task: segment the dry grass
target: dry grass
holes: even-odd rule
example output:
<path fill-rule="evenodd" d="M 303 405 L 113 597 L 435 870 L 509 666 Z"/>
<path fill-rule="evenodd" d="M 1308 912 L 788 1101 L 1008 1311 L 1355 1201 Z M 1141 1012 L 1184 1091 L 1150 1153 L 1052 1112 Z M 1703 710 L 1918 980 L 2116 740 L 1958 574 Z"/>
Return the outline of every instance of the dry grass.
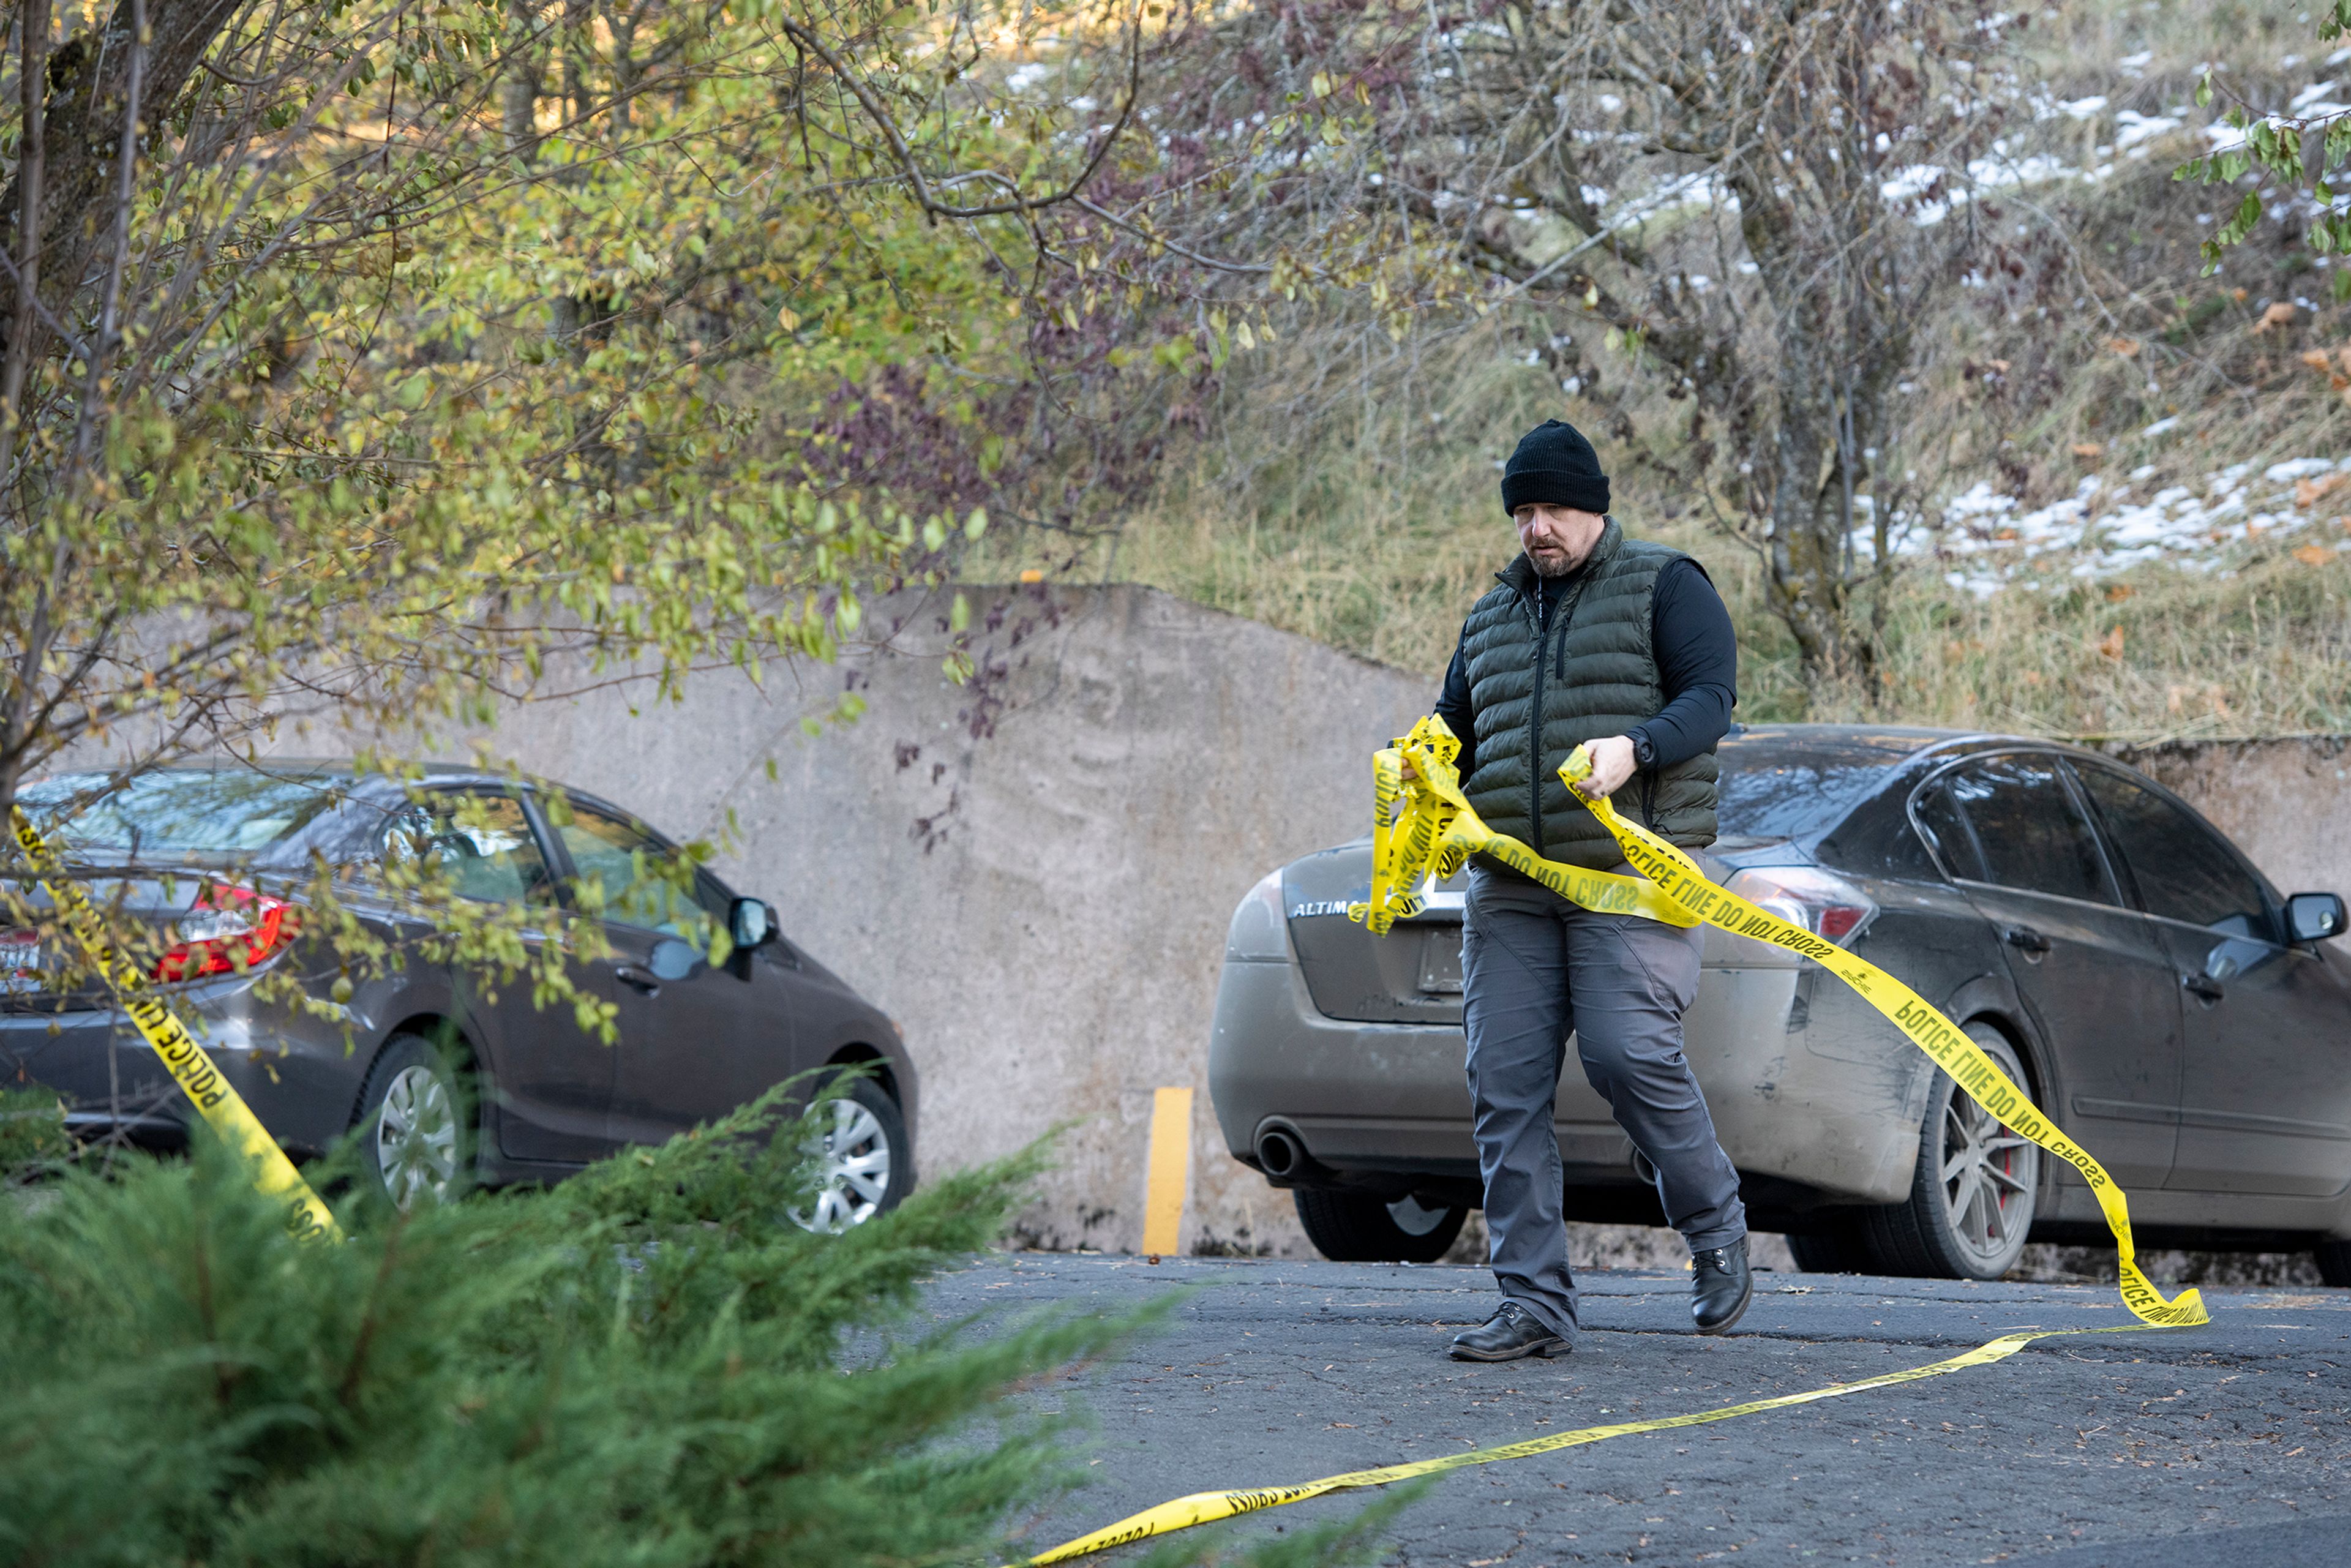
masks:
<path fill-rule="evenodd" d="M 1980 601 L 1914 574 L 1896 595 L 1884 691 L 1874 706 L 1858 692 L 1833 689 L 1814 695 L 1814 716 L 1895 716 L 1914 721 L 2145 743 L 2162 738 L 2342 730 L 2351 727 L 2351 566 L 2340 555 L 2315 568 L 2281 551 L 2223 580 L 2158 567 L 2105 584 L 2045 594 L 2013 589 Z"/>
<path fill-rule="evenodd" d="M 1759 562 L 1637 468 L 1617 476 L 1617 513 L 1632 531 L 1687 548 L 1704 560 L 1732 608 L 1743 652 L 1741 715 L 1750 719 L 1855 716 L 2129 739 L 2351 728 L 2351 561 L 2310 564 L 2283 547 L 2251 552 L 2226 576 L 2149 566 L 2111 581 L 2046 592 L 2015 588 L 1983 600 L 1946 585 L 1931 563 L 1905 568 L 1887 600 L 1886 670 L 1876 692 L 1839 684 L 1807 692 L 1798 676 L 1792 645 L 1763 601 Z M 1495 464 L 1520 430 L 1561 408 L 1541 371 L 1519 364 L 1505 328 L 1468 333 L 1423 362 L 1419 378 L 1301 448 L 1280 443 L 1281 421 L 1241 418 L 1168 478 L 1119 541 L 1115 572 L 1430 676 L 1440 674 L 1466 610 L 1517 548 L 1499 505 Z"/>

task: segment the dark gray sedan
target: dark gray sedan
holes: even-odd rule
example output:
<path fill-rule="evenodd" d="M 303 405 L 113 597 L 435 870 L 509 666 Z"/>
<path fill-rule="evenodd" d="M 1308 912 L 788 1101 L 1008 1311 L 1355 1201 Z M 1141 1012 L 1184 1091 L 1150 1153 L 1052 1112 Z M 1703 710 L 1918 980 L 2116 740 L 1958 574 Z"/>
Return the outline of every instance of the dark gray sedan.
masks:
<path fill-rule="evenodd" d="M 26 787 L 19 799 L 98 898 L 156 931 L 152 977 L 261 1120 L 297 1159 L 314 1156 L 352 1128 L 366 1128 L 361 1149 L 398 1203 L 444 1192 L 463 1170 L 483 1186 L 557 1178 L 625 1145 L 659 1141 L 734 1109 L 778 1082 L 810 1070 L 869 1063 L 871 1074 L 821 1113 L 826 1180 L 804 1224 L 835 1229 L 892 1206 L 913 1186 L 917 1076 L 893 1023 L 780 930 L 772 906 L 735 893 L 628 811 L 590 796 L 481 773 L 437 768 L 411 786 L 333 763 L 160 768 L 114 786 L 101 774 L 64 774 Z M 538 949 L 594 909 L 611 956 L 574 971 L 579 986 L 618 1009 L 616 1045 L 581 1030 L 569 1006 L 534 1007 L 530 984 L 415 962 L 373 979 L 301 932 L 295 894 L 318 857 L 344 872 L 338 897 L 397 949 L 423 934 L 416 916 L 388 902 L 366 868 L 402 856 L 428 858 L 459 897 L 527 909 L 522 943 Z M 60 993 L 34 930 L 0 931 L 0 1082 L 53 1087 L 65 1098 L 75 1132 L 168 1148 L 184 1144 L 191 1110 L 149 1047 L 101 995 Z M 256 996 L 260 976 L 291 967 L 317 1005 L 308 1009 Z M 715 966 L 704 956 L 712 928 L 729 931 L 735 951 Z M 16 868 L 19 895 L 46 903 Z"/>
<path fill-rule="evenodd" d="M 2141 1245 L 2315 1250 L 2329 1281 L 2351 1285 L 2351 965 L 2328 940 L 2344 931 L 2344 902 L 2329 892 L 2281 896 L 2226 838 L 2171 793 L 2108 758 L 2045 741 L 1924 729 L 1780 725 L 1744 729 L 1722 742 L 1721 840 L 1699 859 L 1716 881 L 1896 975 L 1959 1023 L 2126 1188 Z M 1331 1258 L 1427 1260 L 1442 1255 L 1481 1196 L 1463 1068 L 1459 881 L 1436 891 L 1426 912 L 1379 939 L 1345 917 L 1368 894 L 1369 839 L 1299 860 L 1270 875 L 1242 901 L 1231 925 L 1210 1051 L 1210 1091 L 1231 1153 L 1292 1193 L 1309 1237 Z M 2027 1240 L 2101 1241 L 2107 1234 L 2085 1185 L 1997 1123 L 1834 976 L 1779 949 L 1710 928 L 1686 1046 L 1758 1228 L 1787 1231 L 1802 1266 L 1991 1280 L 2011 1269 Z M 1662 1224 L 1649 1173 L 1595 1092 L 1572 1071 L 1562 1076 L 1555 1113 L 1572 1218 Z"/>

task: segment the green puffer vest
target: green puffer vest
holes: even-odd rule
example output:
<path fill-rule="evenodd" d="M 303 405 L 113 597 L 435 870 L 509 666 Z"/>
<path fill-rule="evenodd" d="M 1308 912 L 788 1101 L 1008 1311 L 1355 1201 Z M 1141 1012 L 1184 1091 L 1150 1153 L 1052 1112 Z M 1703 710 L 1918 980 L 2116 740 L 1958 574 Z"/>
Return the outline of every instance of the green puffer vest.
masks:
<path fill-rule="evenodd" d="M 1490 829 L 1533 846 L 1554 861 L 1605 871 L 1622 862 L 1623 854 L 1593 813 L 1571 799 L 1556 770 L 1578 744 L 1623 733 L 1662 711 L 1666 702 L 1652 646 L 1654 583 L 1659 570 L 1684 553 L 1656 543 L 1627 539 L 1612 517 L 1583 570 L 1558 602 L 1547 629 L 1540 626 L 1540 582 L 1527 557 L 1518 558 L 1471 611 L 1463 629 L 1463 651 L 1474 716 L 1476 768 L 1463 784 L 1468 802 Z M 1618 811 L 1685 848 L 1704 847 L 1716 839 L 1718 761 L 1710 749 L 1678 765 L 1638 771 L 1614 797 Z"/>

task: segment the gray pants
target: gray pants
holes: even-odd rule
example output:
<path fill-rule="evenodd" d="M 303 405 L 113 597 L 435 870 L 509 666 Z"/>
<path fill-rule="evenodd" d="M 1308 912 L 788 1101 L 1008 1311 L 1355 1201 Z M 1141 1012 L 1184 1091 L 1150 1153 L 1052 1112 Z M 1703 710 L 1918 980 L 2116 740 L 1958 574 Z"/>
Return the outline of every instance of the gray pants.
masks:
<path fill-rule="evenodd" d="M 1664 1213 L 1694 1251 L 1727 1245 L 1747 1234 L 1737 1173 L 1719 1145 L 1710 1115 L 1683 1053 L 1682 1017 L 1698 988 L 1704 927 L 1687 930 L 1636 917 L 1587 912 L 1514 873 L 1472 862 L 1464 932 L 1467 1064 L 1484 1187 L 1490 1260 L 1500 1291 L 1556 1333 L 1574 1335 L 1577 1294 L 1567 1256 L 1562 1167 L 1553 1124 L 1554 1103 L 1568 1032 L 1575 1033 L 1585 1074 L 1637 1149 L 1655 1165 Z"/>

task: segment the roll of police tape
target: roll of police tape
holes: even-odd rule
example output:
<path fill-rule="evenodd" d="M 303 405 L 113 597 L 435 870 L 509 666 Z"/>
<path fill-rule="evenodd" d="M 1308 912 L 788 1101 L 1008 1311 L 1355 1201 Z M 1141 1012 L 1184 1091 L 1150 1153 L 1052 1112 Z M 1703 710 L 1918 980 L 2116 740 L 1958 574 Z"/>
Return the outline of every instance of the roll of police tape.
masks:
<path fill-rule="evenodd" d="M 1539 1456 L 1619 1437 L 1695 1427 L 1864 1393 L 2002 1362 L 2035 1341 L 2077 1335 L 2140 1333 L 2164 1324 L 2132 1323 L 2085 1328 L 2007 1333 L 1947 1360 L 1856 1381 L 1677 1416 L 1578 1428 L 1503 1445 L 1336 1475 L 1287 1486 L 1197 1493 L 1168 1501 L 1066 1542 L 1028 1560 L 1030 1568 L 1065 1562 L 1118 1546 L 1210 1522 L 1347 1490 L 1375 1487 L 1455 1469 Z"/>
<path fill-rule="evenodd" d="M 1584 908 L 1651 916 L 1654 903 L 1672 910 L 1671 923 L 1687 926 L 1702 921 L 1813 959 L 1846 984 L 2006 1126 L 2075 1168 L 2090 1186 L 2116 1243 L 2121 1298 L 2132 1312 L 2152 1326 L 2185 1326 L 2210 1321 L 2198 1291 L 2192 1288 L 2168 1301 L 2137 1267 L 2126 1196 L 2094 1156 L 2066 1135 L 1965 1032 L 1905 984 L 1871 964 L 1712 883 L 1685 852 L 1615 813 L 1607 798 L 1585 796 L 1579 785 L 1592 771 L 1588 754 L 1580 747 L 1558 770 L 1573 795 L 1594 813 L 1642 879 L 1608 875 L 1606 883 L 1635 883 L 1646 894 L 1626 905 L 1627 895 L 1575 880 L 1603 875 L 1542 860 L 1515 840 L 1499 840 L 1511 852 L 1495 857 L 1525 872 L 1530 861 L 1546 873 L 1537 879 Z M 1467 804 L 1454 764 L 1459 743 L 1441 719 L 1432 715 L 1375 758 L 1374 866 L 1370 903 L 1350 908 L 1350 916 L 1382 933 L 1395 918 L 1419 911 L 1418 890 L 1428 877 L 1450 875 L 1472 852 L 1494 854 L 1495 836 Z M 1415 777 L 1402 778 L 1408 760 Z"/>
<path fill-rule="evenodd" d="M 1379 935 L 1386 935 L 1395 920 L 1419 914 L 1424 905 L 1419 889 L 1431 875 L 1441 880 L 1456 873 L 1470 852 L 1483 852 L 1583 906 L 1609 913 L 1635 915 L 1687 928 L 1699 920 L 1666 897 L 1648 881 L 1551 862 L 1515 840 L 1491 832 L 1469 808 L 1455 786 L 1448 794 L 1433 791 L 1418 779 L 1410 796 L 1401 775 L 1406 743 L 1374 753 L 1374 864 L 1369 903 L 1349 905 L 1348 917 Z M 1434 715 L 1412 732 L 1431 769 L 1452 779 L 1460 743 Z"/>
<path fill-rule="evenodd" d="M 285 1205 L 287 1231 L 300 1238 L 340 1237 L 335 1218 L 233 1086 L 206 1056 L 198 1041 L 164 1003 L 148 992 L 146 974 L 109 939 L 106 923 L 78 882 L 64 874 L 56 854 L 21 808 L 11 806 L 11 827 L 26 860 L 79 947 L 174 1081 L 218 1134 L 248 1162 L 258 1191 Z"/>

